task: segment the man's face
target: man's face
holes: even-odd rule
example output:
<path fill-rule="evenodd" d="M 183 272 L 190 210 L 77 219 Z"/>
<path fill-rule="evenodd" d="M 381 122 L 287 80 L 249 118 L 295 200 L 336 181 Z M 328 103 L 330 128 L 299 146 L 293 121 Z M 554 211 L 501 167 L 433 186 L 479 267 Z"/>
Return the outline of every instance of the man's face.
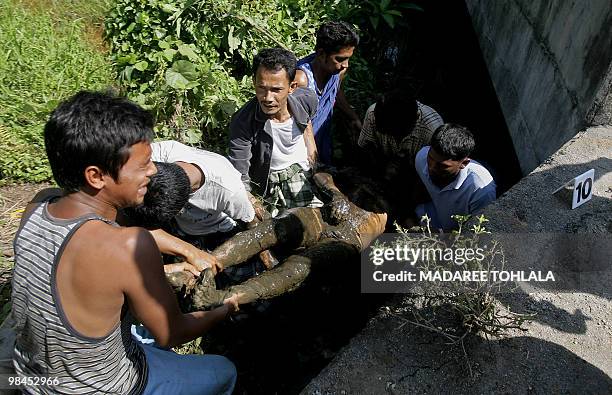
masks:
<path fill-rule="evenodd" d="M 349 68 L 349 59 L 352 57 L 355 47 L 344 47 L 339 51 L 334 53 L 328 54 L 324 53 L 321 49 L 322 58 L 325 71 L 330 74 L 337 74 Z"/>
<path fill-rule="evenodd" d="M 465 158 L 460 160 L 455 160 L 448 158 L 446 158 L 441 155 L 432 148 L 430 148 L 427 159 L 430 178 L 438 187 L 443 188 L 454 180 L 462 169 L 469 163 L 469 159 Z"/>
<path fill-rule="evenodd" d="M 265 67 L 259 66 L 254 79 L 255 90 L 257 99 L 260 105 L 261 110 L 271 119 L 287 110 L 287 98 L 289 94 L 293 92 L 294 88 L 290 81 L 286 70 L 282 67 L 279 71 L 266 69 Z"/>
<path fill-rule="evenodd" d="M 109 192 L 119 207 L 131 207 L 141 204 L 147 191 L 147 185 L 150 181 L 150 177 L 157 173 L 157 169 L 151 159 L 152 151 L 149 142 L 140 142 L 131 146 L 129 150 L 129 160 L 120 168 L 116 182 L 108 175 L 108 181 L 105 187 Z"/>

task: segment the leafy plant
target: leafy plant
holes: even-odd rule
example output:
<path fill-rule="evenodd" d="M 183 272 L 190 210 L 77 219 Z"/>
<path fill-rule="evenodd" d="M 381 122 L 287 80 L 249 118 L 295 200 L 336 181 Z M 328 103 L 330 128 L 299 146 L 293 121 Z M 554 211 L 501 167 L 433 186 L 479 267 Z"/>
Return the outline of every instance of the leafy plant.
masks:
<path fill-rule="evenodd" d="M 421 290 L 424 296 L 429 299 L 428 305 L 433 307 L 434 315 L 452 314 L 457 316 L 461 326 L 437 327 L 432 329 L 455 342 L 462 341 L 468 334 L 481 332 L 487 336 L 499 336 L 509 329 L 524 329 L 522 324 L 533 316 L 504 311 L 494 295 L 502 290 L 502 283 L 493 281 L 474 282 L 451 282 L 443 284 L 426 282 Z M 490 234 L 484 224 L 490 221 L 482 215 L 476 217 L 469 232 L 464 227 L 471 217 L 467 215 L 453 215 L 459 225 L 458 229 L 453 231 L 449 239 L 444 239 L 433 233 L 429 226 L 430 220 L 426 215 L 422 220 L 425 224 L 420 234 L 410 232 L 396 224 L 397 231 L 401 236 L 398 243 L 422 249 L 433 248 L 471 249 L 476 250 L 480 248 L 483 252 L 483 259 L 466 260 L 461 266 L 461 270 L 490 272 L 496 270 L 504 270 L 505 256 L 503 249 L 497 241 L 482 242 L 481 236 Z M 422 260 L 417 268 L 422 271 L 442 271 L 451 269 L 456 264 L 442 261 Z M 431 322 L 432 317 L 425 318 L 415 315 L 420 326 L 425 326 L 426 321 Z"/>
<path fill-rule="evenodd" d="M 285 1 L 267 0 L 256 2 L 217 1 L 207 0 L 141 1 L 118 0 L 106 19 L 106 36 L 113 52 L 113 57 L 119 80 L 131 99 L 154 111 L 158 119 L 158 137 L 175 139 L 191 144 L 200 143 L 210 149 L 221 151 L 225 149 L 227 128 L 231 115 L 253 94 L 250 75 L 252 59 L 259 49 L 272 46 L 279 46 L 292 50 L 299 56 L 306 55 L 314 46 L 314 34 L 316 26 L 325 15 L 326 8 L 304 1 Z"/>

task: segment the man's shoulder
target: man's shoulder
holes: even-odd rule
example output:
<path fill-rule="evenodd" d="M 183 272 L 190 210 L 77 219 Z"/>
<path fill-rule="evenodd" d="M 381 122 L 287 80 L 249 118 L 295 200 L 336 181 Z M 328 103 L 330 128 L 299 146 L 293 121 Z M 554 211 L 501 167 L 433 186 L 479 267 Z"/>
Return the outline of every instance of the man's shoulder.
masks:
<path fill-rule="evenodd" d="M 428 163 L 427 162 L 427 157 L 430 147 L 429 145 L 422 147 L 417 153 L 415 157 L 415 163 L 417 166 Z"/>
<path fill-rule="evenodd" d="M 298 60 L 297 65 L 298 68 L 303 68 L 304 64 L 308 64 L 313 61 L 317 53 L 311 53 L 311 54 Z"/>
<path fill-rule="evenodd" d="M 115 258 L 119 260 L 129 260 L 129 257 L 133 257 L 135 252 L 144 249 L 157 247 L 150 234 L 146 229 L 139 227 L 126 227 L 109 224 L 103 221 L 90 221 L 83 226 L 83 232 L 78 232 L 73 238 L 77 238 L 77 242 L 83 251 L 87 251 L 92 247 L 99 251 L 107 251 Z"/>
<path fill-rule="evenodd" d="M 488 169 L 478 162 L 472 159 L 468 165 L 470 184 L 476 189 L 481 189 L 487 187 L 491 187 L 495 188 L 494 180 L 491 174 Z"/>
<path fill-rule="evenodd" d="M 255 119 L 257 113 L 258 105 L 257 101 L 255 97 L 253 97 L 238 110 L 234 114 L 231 119 L 230 126 L 230 132 L 234 132 L 240 129 L 244 129 L 252 123 Z"/>
<path fill-rule="evenodd" d="M 289 99 L 291 102 L 291 107 L 297 105 L 301 107 L 306 113 L 310 118 L 316 113 L 318 105 L 318 99 L 316 93 L 312 90 L 308 88 L 298 87 L 293 93 L 289 95 Z M 302 122 L 302 119 L 297 121 Z"/>
<path fill-rule="evenodd" d="M 212 152 L 206 152 L 209 159 L 207 162 L 208 175 L 212 181 L 222 187 L 233 191 L 239 186 L 243 186 L 241 179 L 241 175 L 239 171 L 235 169 L 235 168 L 227 158 L 219 154 Z M 201 188 L 206 188 L 206 183 L 205 185 Z"/>
<path fill-rule="evenodd" d="M 418 101 L 417 100 L 417 105 L 419 109 L 419 120 L 416 122 L 419 122 L 431 130 L 432 132 L 444 123 L 443 119 L 436 110 L 429 106 Z"/>

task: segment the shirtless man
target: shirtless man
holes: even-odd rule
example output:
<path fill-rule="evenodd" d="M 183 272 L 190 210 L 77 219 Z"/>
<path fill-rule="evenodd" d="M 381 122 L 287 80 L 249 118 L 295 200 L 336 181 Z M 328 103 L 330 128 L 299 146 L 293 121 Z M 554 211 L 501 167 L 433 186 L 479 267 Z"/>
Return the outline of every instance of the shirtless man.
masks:
<path fill-rule="evenodd" d="M 106 393 L 158 393 L 170 390 L 174 393 L 231 393 L 237 374 L 232 362 L 221 356 L 185 356 L 137 343 L 128 333 L 134 316 L 149 329 L 161 347 L 172 347 L 194 339 L 238 309 L 236 299 L 227 299 L 217 309 L 183 314 L 165 278 L 159 251 L 150 233 L 142 228 L 116 226 L 118 209 L 142 203 L 150 178 L 157 171 L 151 160 L 152 118 L 146 111 L 129 101 L 99 93 L 81 92 L 60 105 L 51 115 L 44 132 L 46 150 L 55 180 L 64 192 L 60 197 L 47 193 L 38 196 L 28 206 L 15 240 L 15 262 L 12 297 L 16 336 L 13 360 L 18 376 L 45 375 L 58 378 L 59 384 L 45 390 L 52 392 L 91 394 Z"/>

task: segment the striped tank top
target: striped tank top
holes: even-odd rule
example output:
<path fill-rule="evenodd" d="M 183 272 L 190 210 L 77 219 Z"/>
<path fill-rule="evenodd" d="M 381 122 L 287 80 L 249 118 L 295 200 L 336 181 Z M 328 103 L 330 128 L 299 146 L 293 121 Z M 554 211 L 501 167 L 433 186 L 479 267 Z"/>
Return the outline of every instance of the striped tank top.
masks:
<path fill-rule="evenodd" d="M 47 201 L 35 208 L 19 230 L 14 240 L 15 262 L 12 292 L 12 311 L 15 321 L 16 340 L 13 358 L 14 367 L 18 375 L 48 375 L 53 378 L 57 377 L 60 384 L 54 387 L 31 387 L 26 389 L 25 393 L 94 394 L 106 393 L 119 394 L 137 394 L 143 392 L 147 379 L 147 368 L 144 352 L 131 336 L 130 331 L 132 320 L 128 313 L 107 336 L 100 338 L 86 337 L 76 331 L 69 323 L 62 308 L 56 286 L 57 265 L 67 244 L 76 230 L 89 220 L 101 220 L 112 225 L 116 224 L 93 214 L 68 220 L 54 218 L 47 212 Z"/>

